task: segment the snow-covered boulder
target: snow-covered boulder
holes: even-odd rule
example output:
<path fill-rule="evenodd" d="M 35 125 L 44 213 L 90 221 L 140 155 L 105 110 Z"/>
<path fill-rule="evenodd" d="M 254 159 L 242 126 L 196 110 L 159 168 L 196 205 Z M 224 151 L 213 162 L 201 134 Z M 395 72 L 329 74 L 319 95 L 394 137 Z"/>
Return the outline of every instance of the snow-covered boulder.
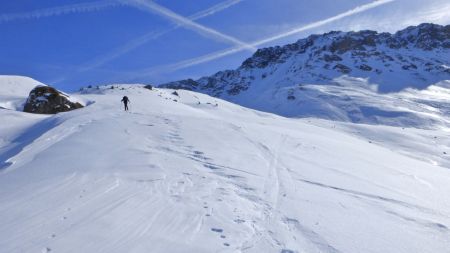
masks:
<path fill-rule="evenodd" d="M 28 98 L 24 107 L 24 112 L 27 112 L 41 114 L 57 114 L 55 113 L 70 111 L 76 109 L 82 108 L 83 106 L 81 103 L 69 100 L 69 96 L 59 91 L 52 87 L 48 86 L 36 86 L 30 93 Z"/>

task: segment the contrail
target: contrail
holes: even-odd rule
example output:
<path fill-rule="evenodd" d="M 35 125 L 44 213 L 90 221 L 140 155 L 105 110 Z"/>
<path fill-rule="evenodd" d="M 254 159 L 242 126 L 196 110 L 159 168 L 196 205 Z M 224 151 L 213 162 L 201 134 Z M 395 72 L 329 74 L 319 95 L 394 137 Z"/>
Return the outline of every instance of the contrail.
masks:
<path fill-rule="evenodd" d="M 324 25 L 344 18 L 356 14 L 369 10 L 388 3 L 392 2 L 397 0 L 378 0 L 371 3 L 359 6 L 353 9 L 337 15 L 326 19 L 309 24 L 301 27 L 295 28 L 286 32 L 264 39 L 257 41 L 250 45 L 257 46 L 280 39 L 296 34 L 303 31 L 319 27 Z"/>
<path fill-rule="evenodd" d="M 194 20 L 200 19 L 214 14 L 229 8 L 230 7 L 243 1 L 245 0 L 227 0 L 229 1 L 225 1 L 213 6 L 203 11 L 201 11 L 193 15 L 188 17 L 189 19 Z"/>
<path fill-rule="evenodd" d="M 332 17 L 319 21 L 295 28 L 273 36 L 256 41 L 249 44 L 250 46 L 255 47 L 271 42 L 294 35 L 301 32 L 322 26 L 347 17 L 366 11 L 391 2 L 395 1 L 397 0 L 378 0 L 371 3 L 359 6 L 355 8 Z M 198 57 L 189 59 L 176 63 L 172 64 L 149 69 L 146 71 L 153 73 L 163 71 L 169 72 L 212 61 L 244 50 L 243 46 L 237 46 L 205 55 Z"/>
<path fill-rule="evenodd" d="M 158 32 L 153 31 L 145 34 L 144 35 L 129 41 L 120 47 L 117 48 L 111 52 L 102 56 L 96 58 L 92 60 L 92 62 L 84 64 L 79 70 L 82 71 L 87 71 L 94 68 L 99 67 L 121 56 L 134 49 L 147 43 L 152 40 L 156 39 L 170 32 L 175 30 L 182 26 L 175 24 L 169 28 Z M 245 0 L 227 0 L 190 16 L 187 18 L 193 21 L 210 16 L 224 10 L 229 8 Z"/>
<path fill-rule="evenodd" d="M 130 5 L 145 11 L 150 11 L 163 17 L 168 19 L 177 24 L 192 30 L 206 37 L 215 39 L 219 41 L 226 42 L 236 45 L 244 49 L 252 51 L 252 52 L 256 50 L 256 48 L 231 36 L 221 33 L 211 28 L 204 26 L 193 21 L 189 19 L 177 14 L 166 8 L 157 4 L 150 0 L 120 0 L 122 3 Z"/>
<path fill-rule="evenodd" d="M 42 9 L 26 12 L 16 13 L 12 13 L 0 14 L 0 23 L 4 23 L 19 20 L 37 19 L 45 17 L 57 16 L 66 14 L 84 12 L 89 12 L 96 11 L 112 7 L 123 6 L 124 4 L 120 2 L 111 0 L 102 0 L 104 1 L 99 1 L 87 3 L 83 3 L 56 7 Z"/>

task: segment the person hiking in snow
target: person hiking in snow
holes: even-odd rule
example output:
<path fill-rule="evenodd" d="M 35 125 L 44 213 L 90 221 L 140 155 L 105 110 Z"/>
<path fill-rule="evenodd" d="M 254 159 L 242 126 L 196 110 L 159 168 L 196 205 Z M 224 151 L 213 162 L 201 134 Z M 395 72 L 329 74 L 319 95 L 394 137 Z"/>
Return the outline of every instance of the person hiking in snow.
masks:
<path fill-rule="evenodd" d="M 128 104 L 130 101 L 128 97 L 126 96 L 124 96 L 121 101 L 122 102 L 124 103 L 124 110 L 127 111 L 128 111 Z"/>

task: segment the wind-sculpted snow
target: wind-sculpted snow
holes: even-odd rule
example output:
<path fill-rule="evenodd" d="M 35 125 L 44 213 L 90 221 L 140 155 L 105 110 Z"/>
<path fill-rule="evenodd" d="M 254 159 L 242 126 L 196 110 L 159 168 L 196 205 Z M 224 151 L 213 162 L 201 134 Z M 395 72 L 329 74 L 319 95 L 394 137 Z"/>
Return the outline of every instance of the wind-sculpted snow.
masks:
<path fill-rule="evenodd" d="M 4 76 L 0 75 L 0 108 L 8 109 L 13 110 L 18 110 L 22 111 L 28 95 L 31 90 L 35 87 L 39 85 L 44 85 L 37 81 L 27 77 L 15 76 Z"/>
<path fill-rule="evenodd" d="M 137 85 L 114 85 L 88 89 L 77 95 L 82 100 L 96 102 L 84 108 L 55 115 L 36 115 L 10 110 L 0 110 L 0 116 L 5 124 L 0 125 L 0 161 L 3 166 L 0 172 L 0 252 L 285 252 L 381 252 L 390 253 L 431 252 L 447 252 L 450 247 L 450 202 L 448 198 L 450 175 L 448 128 L 430 130 L 346 123 L 311 118 L 292 119 L 255 111 L 195 92 L 159 89 L 149 90 Z M 124 94 L 131 98 L 130 112 L 124 112 L 119 102 Z"/>
<path fill-rule="evenodd" d="M 429 121 L 435 121 L 435 116 L 425 117 L 411 112 L 410 103 L 404 103 L 398 101 L 404 90 L 411 89 L 423 90 L 434 89 L 432 85 L 450 80 L 450 26 L 423 24 L 416 27 L 410 27 L 393 34 L 371 31 L 349 32 L 332 32 L 321 35 L 313 35 L 288 45 L 260 49 L 251 57 L 244 61 L 238 69 L 221 71 L 211 76 L 194 80 L 190 79 L 164 84 L 160 87 L 191 90 L 204 93 L 256 109 L 291 117 L 303 117 L 311 116 L 344 121 L 409 126 L 429 127 Z M 379 98 L 388 105 L 382 108 L 370 105 L 373 96 Z M 431 108 L 427 101 L 423 101 L 432 111 L 440 107 Z M 406 122 L 403 118 L 412 118 L 411 122 Z M 401 108 L 393 109 L 399 102 Z"/>

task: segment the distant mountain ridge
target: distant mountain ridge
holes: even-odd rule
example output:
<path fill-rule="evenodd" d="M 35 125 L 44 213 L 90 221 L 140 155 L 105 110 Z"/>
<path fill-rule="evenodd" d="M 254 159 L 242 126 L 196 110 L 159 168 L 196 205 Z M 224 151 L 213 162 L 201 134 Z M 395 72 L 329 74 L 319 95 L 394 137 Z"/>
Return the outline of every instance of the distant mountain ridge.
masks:
<path fill-rule="evenodd" d="M 160 87 L 192 90 L 228 100 L 249 107 L 288 116 L 310 116 L 362 122 L 371 122 L 360 108 L 362 102 L 351 96 L 346 98 L 347 102 L 343 103 L 341 96 L 330 90 L 337 86 L 343 86 L 352 89 L 371 91 L 377 94 L 402 91 L 408 88 L 425 89 L 431 85 L 450 79 L 450 25 L 444 26 L 433 24 L 423 24 L 404 29 L 393 34 L 366 30 L 357 32 L 331 32 L 320 35 L 312 35 L 289 45 L 265 48 L 257 50 L 252 57 L 245 60 L 240 67 L 235 70 L 220 71 L 213 75 L 195 80 L 189 79 L 164 84 Z M 342 105 L 353 107 L 353 112 L 343 108 Z M 329 104 L 328 109 L 323 108 L 322 102 Z M 326 100 L 332 95 L 333 101 Z M 362 115 L 354 117 L 354 113 Z"/>
<path fill-rule="evenodd" d="M 164 87 L 180 88 L 201 91 L 216 96 L 236 95 L 245 90 L 259 79 L 264 79 L 283 70 L 287 78 L 277 81 L 304 82 L 327 82 L 340 75 L 347 74 L 356 77 L 368 77 L 385 89 L 402 88 L 414 82 L 422 88 L 430 84 L 450 77 L 450 25 L 444 26 L 432 24 L 422 24 L 418 26 L 409 27 L 394 34 L 377 32 L 368 30 L 356 32 L 331 32 L 321 35 L 312 35 L 295 43 L 283 46 L 270 47 L 257 50 L 253 56 L 245 60 L 238 69 L 221 71 L 211 76 L 201 78 L 195 81 L 190 79 L 163 84 Z M 402 71 L 397 75 L 406 74 L 412 77 L 411 83 L 395 87 L 385 87 L 388 81 L 382 78 L 395 71 Z M 261 71 L 261 76 L 254 75 L 257 69 Z"/>

